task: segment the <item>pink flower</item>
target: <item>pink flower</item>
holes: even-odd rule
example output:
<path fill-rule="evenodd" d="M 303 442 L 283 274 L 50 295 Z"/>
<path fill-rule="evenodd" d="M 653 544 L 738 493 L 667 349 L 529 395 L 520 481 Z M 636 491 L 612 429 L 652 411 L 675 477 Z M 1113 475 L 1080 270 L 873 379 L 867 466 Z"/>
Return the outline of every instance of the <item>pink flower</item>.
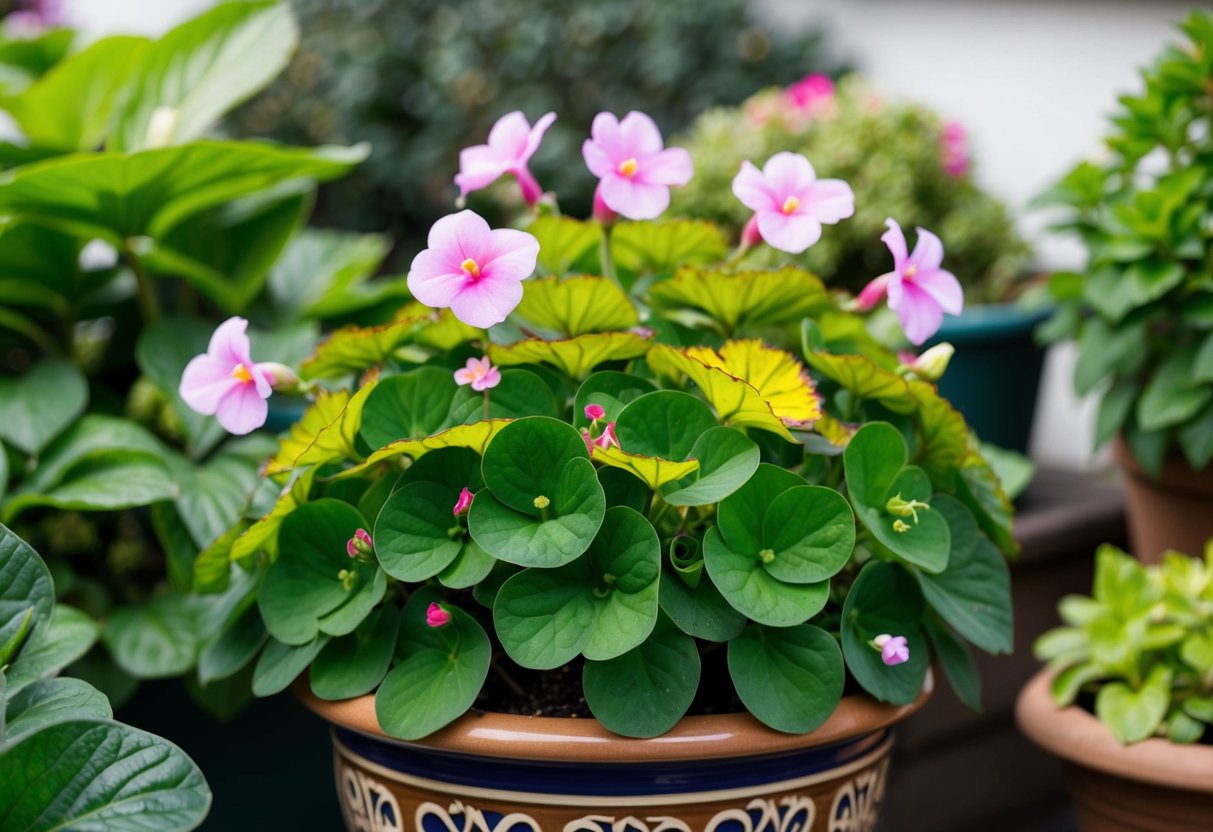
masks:
<path fill-rule="evenodd" d="M 935 234 L 918 227 L 918 239 L 913 253 L 907 256 L 907 247 L 903 232 L 896 220 L 886 219 L 888 230 L 882 237 L 894 257 L 894 270 L 871 281 L 861 292 L 857 300 L 860 309 L 869 309 L 887 294 L 889 307 L 896 312 L 907 337 L 913 344 L 920 345 L 939 330 L 944 312 L 957 316 L 963 310 L 963 292 L 957 279 L 949 272 L 940 268 L 944 254 L 942 243 Z"/>
<path fill-rule="evenodd" d="M 364 529 L 358 528 L 353 537 L 348 540 L 346 546 L 347 554 L 352 558 L 360 557 L 358 555 L 369 555 L 373 550 L 373 542 L 371 536 Z"/>
<path fill-rule="evenodd" d="M 811 108 L 820 102 L 832 100 L 834 93 L 834 83 L 830 77 L 819 73 L 807 75 L 800 81 L 787 87 L 786 94 L 788 102 L 794 107 L 802 110 Z"/>
<path fill-rule="evenodd" d="M 511 229 L 491 229 L 485 220 L 473 212 L 465 210 L 438 220 L 429 231 L 428 248 L 415 255 L 407 279 L 407 286 L 416 299 L 431 307 L 449 307 L 459 320 L 474 327 L 486 328 L 504 320 L 520 302 L 523 292 L 521 282 L 532 274 L 536 266 L 539 244 L 535 237 L 525 232 Z"/>
<path fill-rule="evenodd" d="M 461 490 L 452 511 L 453 515 L 457 517 L 467 513 L 474 499 L 474 494 L 465 485 Z"/>
<path fill-rule="evenodd" d="M 602 192 L 603 188 L 600 180 L 594 191 L 592 212 L 593 218 L 603 226 L 608 226 L 612 225 L 617 221 L 619 216 L 617 212 L 608 207 L 602 197 Z"/>
<path fill-rule="evenodd" d="M 591 403 L 585 406 L 584 411 L 586 418 L 592 421 L 596 421 L 605 417 L 605 409 L 600 405 Z"/>
<path fill-rule="evenodd" d="M 518 181 L 524 198 L 529 205 L 534 205 L 542 195 L 542 189 L 528 169 L 528 162 L 538 148 L 544 135 L 556 118 L 555 113 L 548 112 L 531 127 L 522 111 L 514 111 L 499 118 L 489 133 L 488 143 L 465 148 L 460 154 L 460 171 L 455 177 L 455 184 L 459 186 L 461 200 L 469 193 L 486 187 L 502 176 L 512 173 Z"/>
<path fill-rule="evenodd" d="M 232 317 L 216 328 L 210 340 L 207 353 L 194 357 L 185 368 L 179 387 L 180 396 L 191 409 L 205 415 L 216 415 L 221 426 L 230 433 L 240 435 L 247 434 L 265 423 L 268 409 L 266 401 L 272 392 L 273 378 L 263 365 L 254 363 L 250 356 L 250 343 L 246 332 L 248 323 L 244 318 Z"/>
<path fill-rule="evenodd" d="M 759 245 L 764 241 L 758 226 L 757 215 L 753 214 L 747 221 L 741 233 L 741 244 L 747 248 Z"/>
<path fill-rule="evenodd" d="M 948 121 L 941 131 L 940 140 L 941 162 L 944 172 L 949 176 L 958 178 L 963 176 L 969 171 L 969 158 L 967 144 L 967 132 L 963 125 L 956 121 Z"/>
<path fill-rule="evenodd" d="M 499 369 L 492 366 L 487 356 L 480 359 L 469 358 L 464 367 L 454 372 L 454 378 L 458 385 L 466 385 L 470 384 L 473 390 L 479 392 L 497 387 L 501 380 L 501 375 Z"/>
<path fill-rule="evenodd" d="M 888 634 L 880 634 L 872 642 L 875 647 L 880 650 L 882 659 L 885 665 L 890 666 L 899 665 L 909 660 L 908 640 L 903 636 L 892 636 Z"/>
<path fill-rule="evenodd" d="M 809 159 L 796 153 L 782 152 L 770 157 L 761 172 L 749 161 L 745 161 L 733 181 L 733 192 L 740 201 L 755 212 L 758 230 L 766 243 L 780 250 L 795 254 L 803 252 L 821 237 L 823 223 L 833 224 L 854 214 L 854 196 L 849 184 L 837 179 L 818 180 Z"/>
<path fill-rule="evenodd" d="M 452 615 L 437 603 L 431 603 L 428 607 L 426 613 L 426 625 L 432 628 L 440 628 L 448 624 L 452 619 Z"/>
<path fill-rule="evenodd" d="M 615 432 L 615 422 L 608 422 L 602 433 L 592 441 L 595 448 L 606 449 L 612 447 L 621 447 Z"/>
<path fill-rule="evenodd" d="M 685 185 L 691 179 L 693 168 L 690 156 L 685 149 L 677 148 L 664 149 L 662 137 L 656 125 L 649 116 L 632 110 L 620 121 L 612 113 L 600 112 L 592 123 L 591 137 L 583 143 L 583 156 L 590 171 L 600 179 L 599 191 L 604 205 L 612 211 L 634 220 L 655 219 L 669 206 L 669 187 Z"/>

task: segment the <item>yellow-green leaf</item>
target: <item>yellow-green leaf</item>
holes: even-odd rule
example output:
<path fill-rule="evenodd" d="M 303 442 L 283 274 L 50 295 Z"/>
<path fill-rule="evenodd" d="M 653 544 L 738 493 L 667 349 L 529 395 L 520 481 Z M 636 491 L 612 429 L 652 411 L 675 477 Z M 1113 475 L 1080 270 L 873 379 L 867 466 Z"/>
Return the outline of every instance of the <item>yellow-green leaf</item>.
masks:
<path fill-rule="evenodd" d="M 687 323 L 693 324 L 704 315 L 715 322 L 723 332 L 732 333 L 740 328 L 768 326 L 800 319 L 829 304 L 829 297 L 824 285 L 819 279 L 803 269 L 788 267 L 775 270 L 761 270 L 732 273 L 688 267 L 679 269 L 672 278 L 655 283 L 649 290 L 649 301 L 654 307 L 682 313 Z"/>
<path fill-rule="evenodd" d="M 638 274 L 671 273 L 681 265 L 720 262 L 727 250 L 727 239 L 723 231 L 713 223 L 699 220 L 675 220 L 663 222 L 620 222 L 612 231 L 611 248 L 616 267 Z"/>
<path fill-rule="evenodd" d="M 562 276 L 567 274 L 575 268 L 575 264 L 601 241 L 601 227 L 595 223 L 585 222 L 571 218 L 548 215 L 538 218 L 525 229 L 539 240 L 540 248 L 537 265 L 543 274 Z"/>
<path fill-rule="evenodd" d="M 352 396 L 347 391 L 321 392 L 316 401 L 281 441 L 277 452 L 267 465 L 265 473 L 271 476 L 289 471 L 305 465 L 318 465 L 341 460 L 360 458 L 355 443 L 361 422 L 362 410 L 366 400 L 376 385 L 372 380 Z"/>
<path fill-rule="evenodd" d="M 263 547 L 271 547 L 276 540 L 276 535 L 285 517 L 306 501 L 315 475 L 315 469 L 311 468 L 306 470 L 291 483 L 283 489 L 270 512 L 255 522 L 232 542 L 228 558 L 232 561 L 240 561 L 253 555 Z"/>
<path fill-rule="evenodd" d="M 414 439 L 401 439 L 384 446 L 371 454 L 364 463 L 342 472 L 339 477 L 353 476 L 379 463 L 406 455 L 416 460 L 430 451 L 451 447 L 468 448 L 481 455 L 498 431 L 512 420 L 508 419 L 487 419 L 453 427 L 430 436 Z"/>
<path fill-rule="evenodd" d="M 680 462 L 628 453 L 614 447 L 604 449 L 595 447 L 591 454 L 592 460 L 608 466 L 625 470 L 642 480 L 653 491 L 666 484 L 686 477 L 698 470 L 699 464 L 695 459 Z"/>
<path fill-rule="evenodd" d="M 352 373 L 358 373 L 384 364 L 395 351 L 411 340 L 427 321 L 418 317 L 406 317 L 381 326 L 363 327 L 353 325 L 336 330 L 323 342 L 319 345 L 313 355 L 303 361 L 301 365 L 301 375 L 308 379 L 341 377 Z"/>
<path fill-rule="evenodd" d="M 628 332 L 612 332 L 608 333 L 591 333 L 564 340 L 548 341 L 537 339 L 528 339 L 509 345 L 493 345 L 489 347 L 489 356 L 493 364 L 500 366 L 541 363 L 550 364 L 573 378 L 583 378 L 597 365 L 607 361 L 629 359 L 645 354 L 651 344 L 651 336 Z"/>
<path fill-rule="evenodd" d="M 603 277 L 584 275 L 561 279 L 556 277 L 538 278 L 524 282 L 524 297 L 514 312 L 533 325 L 571 337 L 588 333 L 630 329 L 638 323 L 638 315 L 629 298 L 615 282 Z"/>
<path fill-rule="evenodd" d="M 720 362 L 716 365 L 730 374 L 742 379 L 755 388 L 771 408 L 772 412 L 787 424 L 795 426 L 809 426 L 821 416 L 821 403 L 813 382 L 803 366 L 791 353 L 768 346 L 756 339 L 729 340 L 717 351 L 700 349 L 700 356 L 707 359 L 710 352 Z"/>
<path fill-rule="evenodd" d="M 905 414 L 916 410 L 918 402 L 906 379 L 881 367 L 862 355 L 847 355 L 816 352 L 806 355 L 806 360 L 812 368 L 851 393 L 855 398 L 876 400 L 893 412 Z"/>
<path fill-rule="evenodd" d="M 463 343 L 484 338 L 484 332 L 457 319 L 449 309 L 434 310 L 414 300 L 401 309 L 396 319 L 418 318 L 424 323 L 415 331 L 415 339 L 418 344 L 443 352 L 449 351 Z"/>

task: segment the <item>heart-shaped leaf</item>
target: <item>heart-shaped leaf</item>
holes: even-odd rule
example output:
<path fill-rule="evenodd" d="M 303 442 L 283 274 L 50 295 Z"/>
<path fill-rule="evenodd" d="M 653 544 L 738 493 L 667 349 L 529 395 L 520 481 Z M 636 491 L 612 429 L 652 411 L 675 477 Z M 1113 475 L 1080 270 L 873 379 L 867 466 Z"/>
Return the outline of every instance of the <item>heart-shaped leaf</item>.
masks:
<path fill-rule="evenodd" d="M 899 705 L 912 703 L 920 693 L 930 661 L 929 649 L 920 628 L 924 604 L 922 597 L 913 579 L 903 567 L 892 563 L 870 562 L 862 570 L 852 586 L 844 605 L 841 632 L 841 641 L 847 668 L 858 683 L 877 699 Z M 910 653 L 908 661 L 894 666 L 885 666 L 880 650 L 872 645 L 874 638 L 883 634 L 906 637 Z"/>
<path fill-rule="evenodd" d="M 1155 733 L 1165 716 L 1171 700 L 1171 669 L 1159 663 L 1153 667 L 1140 690 L 1135 690 L 1124 682 L 1111 682 L 1101 687 L 1096 697 L 1095 708 L 1096 714 L 1122 744 L 1129 744 L 1146 739 Z"/>
<path fill-rule="evenodd" d="M 77 418 L 84 409 L 88 400 L 88 387 L 84 376 L 70 363 L 57 361 L 43 361 L 21 377 L 13 378 L 0 377 L 0 438 L 11 446 L 31 455 L 35 455 Z"/>
<path fill-rule="evenodd" d="M 573 414 L 573 425 L 579 429 L 589 427 L 590 421 L 585 415 L 585 410 L 588 405 L 594 404 L 603 408 L 605 412 L 604 419 L 609 422 L 617 420 L 624 407 L 641 396 L 654 391 L 654 386 L 647 380 L 628 373 L 613 371 L 599 371 L 589 376 L 580 386 L 575 396 Z"/>
<path fill-rule="evenodd" d="M 501 381 L 488 392 L 486 409 L 486 393 L 474 391 L 470 386 L 462 386 L 455 392 L 447 418 L 447 424 L 470 423 L 488 418 L 499 419 L 514 419 L 529 416 L 557 416 L 559 409 L 551 390 L 539 376 L 532 372 L 521 369 L 506 369 L 501 371 Z"/>
<path fill-rule="evenodd" d="M 821 610 L 827 601 L 829 589 L 828 581 L 813 583 L 787 583 L 776 578 L 768 572 L 758 552 L 742 553 L 734 550 L 724 541 L 719 527 L 714 527 L 705 535 L 703 548 L 705 567 L 714 584 L 732 607 L 754 621 L 774 627 L 788 627 L 801 624 Z"/>
<path fill-rule="evenodd" d="M 587 661 L 583 670 L 583 687 L 587 704 L 594 715 L 607 729 L 624 736 L 642 738 L 659 736 L 674 726 L 690 707 L 698 687 L 701 669 L 700 657 L 695 642 L 663 618 L 649 637 L 640 645 L 616 658 L 604 661 Z"/>
<path fill-rule="evenodd" d="M 351 698 L 365 694 L 377 687 L 388 671 L 395 650 L 399 626 L 399 613 L 393 605 L 385 604 L 375 609 L 358 627 L 354 632 L 328 642 L 312 662 L 310 673 L 310 686 L 314 694 L 322 699 L 333 700 Z"/>
<path fill-rule="evenodd" d="M 759 465 L 761 454 L 758 446 L 740 431 L 724 426 L 711 427 L 699 436 L 690 452 L 690 457 L 699 463 L 698 471 L 692 475 L 662 487 L 662 497 L 668 504 L 679 506 L 696 506 L 717 503 L 733 493 L 749 480 Z"/>
<path fill-rule="evenodd" d="M 621 449 L 631 453 L 674 461 L 684 461 L 691 453 L 697 439 L 706 431 L 717 426 L 717 422 L 710 409 L 700 400 L 686 393 L 668 390 L 662 390 L 643 395 L 626 405 L 619 414 L 615 428 Z"/>
<path fill-rule="evenodd" d="M 751 625 L 740 635 L 728 643 L 728 663 L 730 676 L 741 700 L 752 714 L 769 727 L 789 733 L 806 733 L 820 726 L 834 711 L 842 697 L 845 675 L 842 653 L 835 639 L 827 632 L 813 625 L 803 624 L 794 627 L 774 628 Z"/>
<path fill-rule="evenodd" d="M 450 372 L 438 367 L 424 366 L 403 374 L 382 379 L 367 399 L 362 412 L 360 435 L 371 447 L 378 448 L 402 439 L 418 439 L 427 437 L 444 427 L 457 386 Z"/>
<path fill-rule="evenodd" d="M 375 554 L 384 570 L 398 580 L 413 583 L 420 582 L 439 574 L 458 558 L 465 547 L 477 545 L 468 539 L 460 521 L 455 518 L 452 510 L 458 499 L 458 492 L 446 486 L 428 482 L 410 482 L 391 495 L 380 512 L 374 529 Z"/>
<path fill-rule="evenodd" d="M 701 580 L 692 588 L 679 577 L 668 572 L 662 577 L 659 600 L 661 609 L 679 629 L 691 636 L 709 641 L 726 642 L 740 634 L 746 623 L 746 617 L 734 609 L 710 580 Z"/>
<path fill-rule="evenodd" d="M 724 539 L 737 549 L 753 548 L 756 553 L 761 547 L 761 524 L 767 510 L 776 497 L 791 488 L 806 485 L 804 478 L 793 472 L 769 463 L 760 463 L 753 474 L 744 485 L 717 506 L 717 523 Z"/>

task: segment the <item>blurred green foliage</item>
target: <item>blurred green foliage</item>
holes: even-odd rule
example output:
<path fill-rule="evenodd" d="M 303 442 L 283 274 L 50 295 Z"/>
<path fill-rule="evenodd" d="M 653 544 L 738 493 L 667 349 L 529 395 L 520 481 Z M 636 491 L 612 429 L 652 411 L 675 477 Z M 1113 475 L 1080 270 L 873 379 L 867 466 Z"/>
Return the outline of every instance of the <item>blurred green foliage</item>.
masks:
<path fill-rule="evenodd" d="M 820 177 L 844 179 L 855 192 L 855 215 L 828 230 L 819 242 L 798 258 L 762 246 L 746 259 L 758 266 L 792 260 L 854 293 L 893 265 L 881 238 L 887 217 L 895 218 L 909 233 L 917 225 L 940 235 L 946 247 L 945 266 L 959 278 L 970 301 L 1005 300 L 1027 264 L 1028 248 L 1016 233 L 1008 207 L 979 188 L 973 180 L 970 161 L 968 173 L 946 171 L 945 120 L 935 111 L 914 102 L 887 102 L 859 77 L 849 75 L 838 84 L 832 101 L 820 101 L 808 110 L 797 110 L 786 100 L 783 88 L 763 91 L 737 108 L 713 109 L 697 119 L 688 136 L 672 138 L 670 143 L 688 147 L 695 161 L 695 176 L 689 186 L 674 191 L 671 213 L 715 220 L 738 232 L 751 212 L 734 197 L 730 186 L 744 159 L 760 167 L 775 153 L 788 150 L 805 154 Z"/>
<path fill-rule="evenodd" d="M 710 106 L 736 103 L 763 85 L 792 82 L 810 71 L 823 71 L 818 32 L 785 36 L 751 20 L 744 0 L 457 0 L 294 0 L 303 33 L 301 48 L 285 76 L 237 115 L 237 129 L 290 142 L 342 142 L 353 136 L 372 143 L 373 154 L 357 173 L 326 192 L 319 208 L 324 220 L 365 230 L 388 230 L 404 238 L 422 235 L 433 219 L 451 211 L 456 192 L 452 182 L 460 148 L 485 141 L 491 125 L 501 114 L 521 108 L 532 121 L 549 110 L 559 114 L 531 168 L 545 189 L 556 191 L 565 211 L 588 215 L 595 180 L 580 161 L 580 147 L 597 112 L 640 110 L 652 116 L 666 133 L 686 126 L 696 114 Z M 489 215 L 496 209 L 492 196 L 481 195 L 473 206 Z M 516 199 L 515 186 L 499 188 L 501 199 Z"/>

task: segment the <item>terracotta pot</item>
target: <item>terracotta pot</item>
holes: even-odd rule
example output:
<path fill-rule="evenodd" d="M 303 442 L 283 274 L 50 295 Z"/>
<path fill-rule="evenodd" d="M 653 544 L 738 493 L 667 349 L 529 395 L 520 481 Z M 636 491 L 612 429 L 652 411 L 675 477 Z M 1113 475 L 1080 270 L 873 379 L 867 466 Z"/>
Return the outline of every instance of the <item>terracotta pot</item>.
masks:
<path fill-rule="evenodd" d="M 1126 476 L 1130 547 L 1136 557 L 1147 563 L 1157 563 L 1166 549 L 1173 549 L 1192 555 L 1201 555 L 1207 540 L 1213 536 L 1213 464 L 1198 472 L 1193 470 L 1182 456 L 1174 455 L 1167 458 L 1157 479 L 1141 468 L 1125 439 L 1118 437 L 1113 446 L 1114 457 Z"/>
<path fill-rule="evenodd" d="M 1017 703 L 1017 720 L 1022 731 L 1037 744 L 1064 761 L 1067 784 L 1077 809 L 1082 832 L 1207 832 L 1213 828 L 1213 745 L 1178 745 L 1162 739 L 1150 739 L 1125 747 L 1092 714 L 1077 706 L 1058 709 L 1049 689 L 1053 674 L 1045 670 L 1034 677 L 1022 691 Z"/>
<path fill-rule="evenodd" d="M 800 832 L 868 832 L 874 829 L 887 782 L 892 726 L 923 706 L 933 684 L 930 676 L 917 702 L 904 707 L 884 706 L 865 696 L 847 696 L 825 724 L 809 735 L 780 734 L 741 714 L 687 717 L 663 737 L 636 741 L 611 734 L 593 720 L 471 713 L 420 742 L 389 739 L 378 727 L 372 695 L 332 703 L 319 700 L 302 684 L 295 691 L 305 705 L 333 724 L 334 764 L 345 823 L 349 830 L 431 832 L 672 832 L 785 829 Z"/>

